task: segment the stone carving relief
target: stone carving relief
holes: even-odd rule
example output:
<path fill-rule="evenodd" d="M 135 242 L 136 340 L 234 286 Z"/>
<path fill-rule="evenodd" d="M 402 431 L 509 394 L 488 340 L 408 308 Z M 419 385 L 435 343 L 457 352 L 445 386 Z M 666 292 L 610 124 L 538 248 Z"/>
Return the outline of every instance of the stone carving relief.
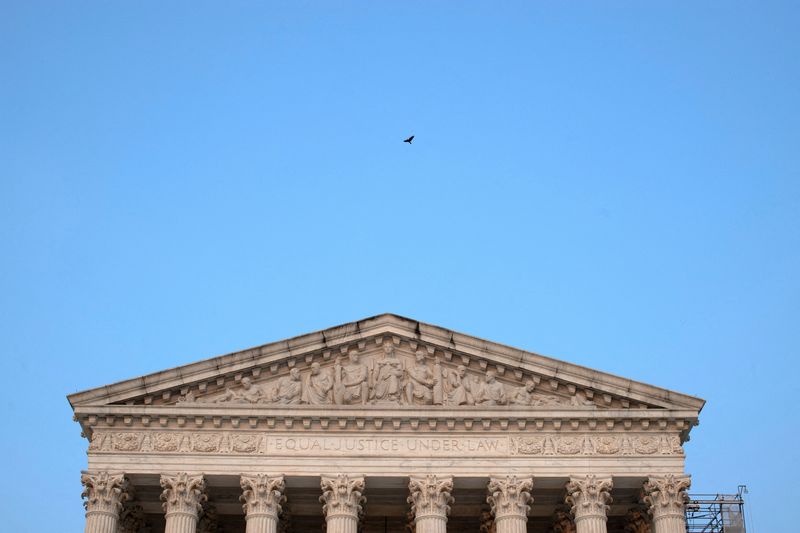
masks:
<path fill-rule="evenodd" d="M 201 395 L 191 389 L 174 401 L 179 405 L 203 403 L 234 405 L 260 404 L 281 405 L 378 405 L 393 406 L 406 405 L 486 406 L 579 407 L 602 407 L 583 392 L 574 388 L 568 393 L 555 394 L 553 389 L 547 392 L 538 390 L 539 377 L 529 378 L 521 384 L 502 382 L 495 370 L 469 370 L 463 365 L 446 365 L 422 348 L 415 349 L 412 356 L 406 351 L 401 358 L 398 348 L 390 341 L 384 341 L 378 354 L 370 355 L 366 362 L 355 349 L 324 366 L 316 361 L 304 370 L 293 366 L 287 375 L 256 384 L 250 376 L 242 377 L 239 385 L 209 394 Z"/>
<path fill-rule="evenodd" d="M 571 478 L 566 487 L 567 494 L 565 501 L 571 508 L 572 513 L 576 521 L 588 516 L 605 517 L 612 501 L 610 493 L 613 486 L 612 477 L 598 477 L 594 475 L 589 475 L 579 478 Z"/>
<path fill-rule="evenodd" d="M 669 474 L 664 476 L 652 476 L 644 483 L 642 501 L 647 505 L 654 520 L 670 515 L 683 516 L 684 512 L 684 507 L 689 498 L 687 491 L 691 484 L 691 476 L 677 476 Z"/>
<path fill-rule="evenodd" d="M 81 482 L 84 487 L 81 497 L 85 499 L 84 506 L 88 513 L 96 512 L 117 515 L 122 509 L 124 503 L 128 498 L 128 482 L 123 473 L 97 472 L 99 473 L 82 473 Z"/>
<path fill-rule="evenodd" d="M 410 476 L 409 491 L 410 495 L 407 500 L 411 505 L 411 509 L 417 522 L 423 518 L 430 517 L 446 517 L 450 511 L 450 505 L 455 501 L 451 494 L 453 487 L 453 477 L 439 477 L 435 475 L 427 475 L 425 476 Z"/>
<path fill-rule="evenodd" d="M 364 477 L 351 477 L 345 474 L 339 474 L 335 476 L 321 476 L 321 488 L 323 493 L 319 500 L 323 505 L 323 513 L 327 519 L 336 516 L 359 517 L 363 510 L 363 506 L 366 502 L 366 498 L 362 495 L 365 485 Z"/>
<path fill-rule="evenodd" d="M 131 505 L 130 502 L 125 507 L 120 514 L 118 529 L 118 533 L 139 533 L 146 527 L 144 509 L 138 504 Z"/>
<path fill-rule="evenodd" d="M 89 452 L 164 453 L 239 454 L 263 454 L 267 452 L 264 432 L 232 431 L 118 431 L 94 430 Z M 543 456 L 640 456 L 657 455 L 684 456 L 678 435 L 648 435 L 636 434 L 608 435 L 547 433 L 534 436 L 514 436 L 502 437 L 503 441 L 508 438 L 508 455 Z M 391 436 L 366 443 L 381 451 L 391 451 L 396 444 Z M 452 439 L 443 437 L 440 441 L 453 449 Z M 653 439 L 659 444 L 652 447 Z"/>
<path fill-rule="evenodd" d="M 281 513 L 282 509 L 281 505 L 285 499 L 283 495 L 285 484 L 283 476 L 270 476 L 263 474 L 258 474 L 252 476 L 242 475 L 240 479 L 240 485 L 243 491 L 240 499 L 243 503 L 243 509 L 246 516 L 261 515 L 267 515 L 277 517 Z"/>
<path fill-rule="evenodd" d="M 530 493 L 533 487 L 533 478 L 518 478 L 515 476 L 509 476 L 505 478 L 491 478 L 488 484 L 488 491 L 487 502 L 490 506 L 496 522 L 510 516 L 526 517 L 529 510 L 532 498 Z"/>
<path fill-rule="evenodd" d="M 207 499 L 205 492 L 206 484 L 202 475 L 191 475 L 185 472 L 181 472 L 174 475 L 161 474 L 160 483 L 163 490 L 161 494 L 162 506 L 166 514 L 179 513 L 197 516 L 202 510 L 202 505 Z"/>
<path fill-rule="evenodd" d="M 511 437 L 510 450 L 513 455 L 624 455 L 684 455 L 678 435 L 542 435 L 527 437 Z"/>

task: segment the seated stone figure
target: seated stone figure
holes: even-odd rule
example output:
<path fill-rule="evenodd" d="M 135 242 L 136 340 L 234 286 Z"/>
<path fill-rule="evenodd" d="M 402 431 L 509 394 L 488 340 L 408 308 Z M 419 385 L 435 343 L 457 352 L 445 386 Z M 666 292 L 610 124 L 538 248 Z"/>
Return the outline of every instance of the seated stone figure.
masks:
<path fill-rule="evenodd" d="M 315 405 L 331 404 L 333 400 L 332 398 L 333 380 L 329 371 L 322 371 L 319 362 L 314 362 L 311 366 L 310 374 L 307 381 L 304 386 L 303 395 L 303 403 Z"/>
<path fill-rule="evenodd" d="M 437 382 L 432 371 L 426 363 L 426 356 L 423 350 L 416 351 L 416 365 L 408 371 L 408 381 L 405 386 L 406 402 L 412 405 L 429 405 L 433 404 L 433 389 Z"/>
<path fill-rule="evenodd" d="M 493 406 L 498 405 L 506 405 L 508 402 L 507 396 L 504 385 L 496 380 L 496 373 L 492 370 L 490 370 L 486 373 L 485 382 L 481 388 L 479 394 L 475 399 L 477 405 Z"/>
<path fill-rule="evenodd" d="M 279 404 L 297 404 L 301 403 L 303 388 L 300 373 L 297 368 L 291 368 L 289 376 L 279 379 L 272 401 Z"/>
<path fill-rule="evenodd" d="M 371 399 L 377 403 L 390 403 L 399 404 L 402 390 L 402 380 L 405 372 L 403 366 L 402 361 L 396 357 L 394 347 L 387 343 L 384 346 L 384 357 L 376 362 L 377 369 L 375 373 L 375 383 L 371 395 Z"/>

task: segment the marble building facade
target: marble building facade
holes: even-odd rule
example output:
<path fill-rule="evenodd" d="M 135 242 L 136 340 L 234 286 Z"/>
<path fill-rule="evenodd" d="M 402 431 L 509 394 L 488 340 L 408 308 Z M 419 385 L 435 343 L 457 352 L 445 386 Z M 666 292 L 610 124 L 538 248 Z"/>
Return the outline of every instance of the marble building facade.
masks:
<path fill-rule="evenodd" d="M 691 478 L 685 471 L 684 445 L 705 401 L 700 399 L 393 315 L 387 314 L 70 395 L 69 400 L 88 444 L 88 466 L 82 476 L 87 533 L 236 533 L 364 532 L 441 533 L 458 530 L 488 533 L 684 533 L 684 507 Z"/>

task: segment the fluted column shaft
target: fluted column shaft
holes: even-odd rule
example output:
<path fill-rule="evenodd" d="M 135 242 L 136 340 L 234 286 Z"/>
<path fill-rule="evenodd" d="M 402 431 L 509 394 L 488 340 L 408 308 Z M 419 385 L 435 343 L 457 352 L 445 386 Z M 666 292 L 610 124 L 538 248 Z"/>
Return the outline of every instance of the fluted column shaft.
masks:
<path fill-rule="evenodd" d="M 607 512 L 612 501 L 610 494 L 613 485 L 611 477 L 597 477 L 592 475 L 581 477 L 571 477 L 567 487 L 566 503 L 570 505 L 574 519 L 577 533 L 607 533 Z"/>
<path fill-rule="evenodd" d="M 649 511 L 652 517 L 654 533 L 686 533 L 685 506 L 688 499 L 687 490 L 691 484 L 691 477 L 685 476 L 665 475 L 667 476 L 651 476 L 643 487 L 643 500 L 649 507 Z"/>
<path fill-rule="evenodd" d="M 281 509 L 281 503 L 284 499 L 283 493 L 285 485 L 283 476 L 275 476 L 271 477 L 264 474 L 257 474 L 252 476 L 242 475 L 240 481 L 243 493 L 239 500 L 244 502 L 243 508 L 246 516 L 246 533 L 276 533 L 278 519 Z"/>
<path fill-rule="evenodd" d="M 488 493 L 487 499 L 492 511 L 496 533 L 527 533 L 527 514 L 530 509 L 529 503 L 533 502 L 530 493 L 533 486 L 533 478 L 518 478 L 514 476 L 509 476 L 502 478 L 490 478 L 487 489 Z"/>
<path fill-rule="evenodd" d="M 196 533 L 198 518 L 203 503 L 206 499 L 205 491 L 206 485 L 202 475 L 193 475 L 184 472 L 173 475 L 162 474 L 160 484 L 163 489 L 161 497 L 166 520 L 165 533 Z"/>
<path fill-rule="evenodd" d="M 85 499 L 86 516 L 85 533 L 117 533 L 119 517 L 123 502 L 128 498 L 127 491 L 128 484 L 123 473 L 95 472 L 97 473 L 84 472 L 81 477 L 81 482 L 85 488 L 81 496 Z"/>
<path fill-rule="evenodd" d="M 357 533 L 358 520 L 362 510 L 362 506 L 367 500 L 361 495 L 365 485 L 363 476 L 351 477 L 345 474 L 340 474 L 333 476 L 321 475 L 321 488 L 323 493 L 319 501 L 323 503 L 323 512 L 325 516 L 327 533 Z"/>
<path fill-rule="evenodd" d="M 416 533 L 446 533 L 447 519 L 450 509 L 450 505 L 454 500 L 451 495 L 453 488 L 453 480 L 452 476 L 442 477 L 431 475 L 425 476 L 411 476 L 409 486 L 410 495 L 408 501 L 412 506 L 415 521 Z"/>

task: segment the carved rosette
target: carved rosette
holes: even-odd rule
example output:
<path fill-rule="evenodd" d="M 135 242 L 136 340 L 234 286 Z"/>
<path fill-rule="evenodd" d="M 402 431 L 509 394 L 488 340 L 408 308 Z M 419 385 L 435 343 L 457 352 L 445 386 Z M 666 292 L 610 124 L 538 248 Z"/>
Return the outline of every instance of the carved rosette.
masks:
<path fill-rule="evenodd" d="M 219 530 L 219 516 L 216 507 L 212 505 L 208 505 L 203 511 L 202 517 L 198 521 L 196 533 L 217 533 Z"/>
<path fill-rule="evenodd" d="M 283 476 L 270 476 L 263 474 L 252 475 L 254 476 L 241 475 L 240 484 L 243 491 L 240 500 L 244 503 L 243 510 L 248 518 L 261 515 L 277 518 L 281 511 L 281 505 L 285 499 L 283 495 L 285 484 Z"/>
<path fill-rule="evenodd" d="M 410 503 L 417 523 L 423 518 L 429 517 L 446 518 L 450 510 L 450 505 L 454 500 L 451 495 L 453 488 L 453 480 L 451 476 L 441 478 L 433 475 L 425 476 L 411 476 L 409 486 L 410 495 L 407 500 Z"/>
<path fill-rule="evenodd" d="M 685 505 L 689 498 L 686 491 L 691 485 L 691 476 L 677 476 L 669 474 L 664 476 L 652 476 L 644 483 L 642 499 L 648 506 L 654 522 L 669 517 L 678 517 L 683 521 Z"/>
<path fill-rule="evenodd" d="M 128 498 L 128 482 L 123 473 L 96 472 L 98 473 L 83 472 L 81 476 L 81 482 L 84 487 L 81 497 L 85 499 L 84 504 L 88 516 L 94 514 L 105 514 L 117 518 L 125 502 Z"/>
<path fill-rule="evenodd" d="M 530 508 L 528 504 L 532 502 L 531 492 L 533 485 L 533 478 L 518 478 L 514 475 L 503 478 L 489 478 L 487 502 L 491 507 L 495 521 L 499 522 L 503 519 L 511 517 L 526 518 Z"/>
<path fill-rule="evenodd" d="M 202 505 L 207 499 L 205 492 L 206 484 L 202 475 L 191 475 L 184 472 L 173 475 L 161 474 L 160 484 L 163 489 L 161 496 L 162 505 L 167 517 L 180 514 L 190 516 L 196 519 L 202 509 Z"/>
<path fill-rule="evenodd" d="M 599 518 L 606 522 L 609 505 L 612 501 L 610 493 L 613 483 L 611 477 L 598 477 L 594 475 L 588 475 L 584 477 L 572 477 L 566 487 L 567 493 L 565 500 L 570 507 L 576 523 L 587 518 Z"/>
<path fill-rule="evenodd" d="M 350 477 L 345 474 L 339 474 L 335 476 L 321 476 L 321 488 L 323 493 L 319 500 L 323 504 L 323 512 L 327 520 L 339 516 L 353 517 L 357 519 L 362 511 L 362 506 L 367 500 L 362 495 L 365 485 L 364 477 Z"/>

